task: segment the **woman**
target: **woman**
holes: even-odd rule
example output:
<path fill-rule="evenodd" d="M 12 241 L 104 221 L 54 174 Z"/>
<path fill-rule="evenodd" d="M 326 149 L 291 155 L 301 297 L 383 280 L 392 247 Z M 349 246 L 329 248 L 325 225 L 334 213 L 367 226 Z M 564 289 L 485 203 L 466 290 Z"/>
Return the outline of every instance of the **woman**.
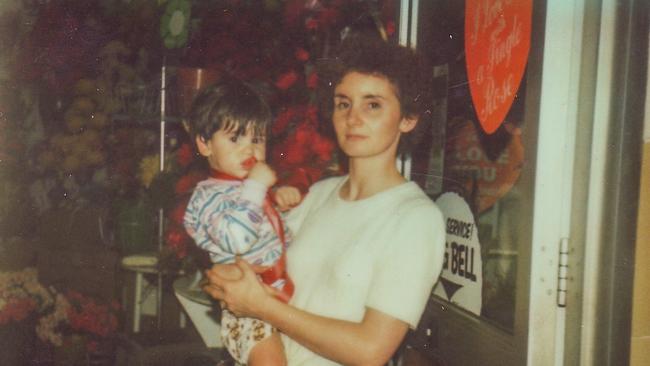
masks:
<path fill-rule="evenodd" d="M 419 124 L 426 112 L 426 72 L 412 50 L 375 39 L 357 37 L 345 41 L 337 57 L 329 60 L 321 77 L 330 96 L 328 109 L 340 148 L 348 158 L 348 175 L 324 180 L 312 186 L 304 201 L 289 214 L 288 225 L 296 235 L 287 253 L 288 272 L 295 284 L 295 292 L 289 304 L 278 300 L 271 289 L 260 284 L 252 267 L 243 261 L 230 265 L 216 266 L 206 274 L 210 283 L 204 289 L 236 315 L 260 318 L 282 331 L 288 365 L 325 365 L 342 364 L 383 365 L 390 359 L 409 329 L 416 327 L 442 266 L 444 247 L 444 229 L 442 214 L 415 183 L 406 181 L 396 168 L 396 156 L 412 146 L 414 136 L 423 126 Z"/>

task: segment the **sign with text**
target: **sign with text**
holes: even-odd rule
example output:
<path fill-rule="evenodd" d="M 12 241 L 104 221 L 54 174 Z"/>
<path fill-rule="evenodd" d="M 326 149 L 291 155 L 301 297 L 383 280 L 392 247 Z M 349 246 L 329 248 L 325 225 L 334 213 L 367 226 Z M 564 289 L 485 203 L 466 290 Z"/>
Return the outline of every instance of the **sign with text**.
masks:
<path fill-rule="evenodd" d="M 500 126 L 509 110 L 521 81 L 526 67 L 530 45 L 532 6 L 532 0 L 466 0 L 465 17 L 465 42 L 466 64 L 470 89 L 475 109 L 481 125 L 486 133 L 491 134 Z"/>
<path fill-rule="evenodd" d="M 453 192 L 446 192 L 436 200 L 436 204 L 441 210 L 445 218 L 446 240 L 443 267 L 440 279 L 434 289 L 434 294 L 455 304 L 479 316 L 482 304 L 482 263 L 480 245 L 478 237 L 478 229 L 469 206 L 460 195 Z"/>

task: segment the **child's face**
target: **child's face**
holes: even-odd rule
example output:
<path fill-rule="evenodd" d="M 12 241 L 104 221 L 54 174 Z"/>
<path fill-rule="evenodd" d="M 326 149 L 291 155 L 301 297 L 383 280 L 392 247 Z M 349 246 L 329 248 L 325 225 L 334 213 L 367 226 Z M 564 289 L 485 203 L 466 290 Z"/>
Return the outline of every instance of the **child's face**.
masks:
<path fill-rule="evenodd" d="M 394 160 L 401 133 L 412 131 L 418 119 L 404 118 L 401 113 L 401 106 L 394 87 L 387 78 L 379 76 L 354 72 L 350 72 L 344 76 L 340 83 L 336 86 L 334 96 L 334 109 L 332 117 L 339 145 L 349 158 L 385 157 Z"/>
<path fill-rule="evenodd" d="M 219 130 L 212 135 L 211 139 L 206 141 L 202 137 L 197 137 L 197 145 L 200 153 L 207 158 L 212 169 L 243 179 L 247 177 L 250 170 L 256 161 L 265 161 L 266 146 L 265 137 L 255 137 L 251 128 L 247 128 L 245 135 L 237 135 L 236 128 L 232 128 L 229 132 L 223 129 Z"/>

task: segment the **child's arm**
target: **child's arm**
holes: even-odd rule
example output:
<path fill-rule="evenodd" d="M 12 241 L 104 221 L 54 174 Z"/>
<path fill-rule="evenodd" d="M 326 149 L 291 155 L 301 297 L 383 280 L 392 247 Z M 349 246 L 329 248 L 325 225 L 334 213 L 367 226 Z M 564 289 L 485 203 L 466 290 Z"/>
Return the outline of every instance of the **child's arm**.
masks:
<path fill-rule="evenodd" d="M 213 242 L 217 243 L 222 251 L 231 255 L 242 255 L 248 252 L 257 242 L 259 238 L 259 230 L 263 220 L 264 213 L 262 208 L 269 187 L 274 184 L 277 179 L 274 171 L 265 162 L 257 162 L 252 168 L 247 178 L 243 182 L 240 195 L 226 198 L 223 205 L 219 205 L 216 214 L 212 216 L 206 229 Z"/>
<path fill-rule="evenodd" d="M 203 228 L 211 240 L 212 246 L 216 245 L 217 248 L 205 248 L 212 252 L 218 251 L 226 255 L 242 255 L 248 252 L 257 242 L 259 238 L 259 230 L 263 220 L 263 211 L 262 206 L 266 193 L 266 186 L 253 180 L 245 180 L 241 188 L 241 194 L 236 196 L 224 194 L 220 202 L 215 205 L 212 211 L 205 213 L 205 219 L 202 224 Z"/>

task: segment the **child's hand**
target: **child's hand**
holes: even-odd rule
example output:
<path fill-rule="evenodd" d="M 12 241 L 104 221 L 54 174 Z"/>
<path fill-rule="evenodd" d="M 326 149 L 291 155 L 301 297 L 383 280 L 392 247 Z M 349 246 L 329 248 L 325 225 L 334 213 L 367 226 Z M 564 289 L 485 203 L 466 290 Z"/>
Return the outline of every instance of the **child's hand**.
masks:
<path fill-rule="evenodd" d="M 251 169 L 247 177 L 265 185 L 266 187 L 270 187 L 274 185 L 277 180 L 277 177 L 275 172 L 269 165 L 264 162 L 258 161 Z"/>
<path fill-rule="evenodd" d="M 275 190 L 274 195 L 274 199 L 280 211 L 285 211 L 297 205 L 301 202 L 302 198 L 302 194 L 296 187 L 290 186 L 281 186 Z"/>

